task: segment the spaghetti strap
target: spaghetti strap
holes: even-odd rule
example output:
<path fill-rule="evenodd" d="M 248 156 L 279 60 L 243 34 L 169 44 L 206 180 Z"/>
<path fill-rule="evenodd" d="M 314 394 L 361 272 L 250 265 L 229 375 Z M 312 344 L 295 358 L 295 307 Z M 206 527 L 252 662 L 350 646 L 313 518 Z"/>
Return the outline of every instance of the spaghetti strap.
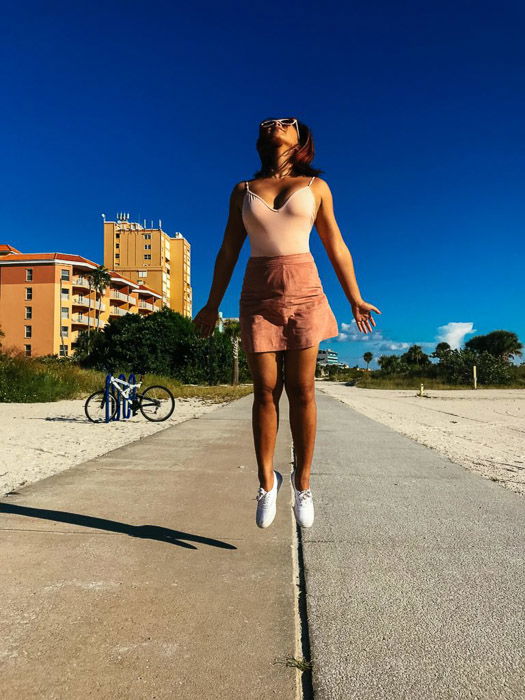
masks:
<path fill-rule="evenodd" d="M 249 188 L 248 181 L 245 181 L 245 189 L 246 191 L 250 191 Z"/>
<path fill-rule="evenodd" d="M 313 176 L 310 181 L 308 185 L 309 187 L 311 184 L 315 178 L 315 176 Z"/>

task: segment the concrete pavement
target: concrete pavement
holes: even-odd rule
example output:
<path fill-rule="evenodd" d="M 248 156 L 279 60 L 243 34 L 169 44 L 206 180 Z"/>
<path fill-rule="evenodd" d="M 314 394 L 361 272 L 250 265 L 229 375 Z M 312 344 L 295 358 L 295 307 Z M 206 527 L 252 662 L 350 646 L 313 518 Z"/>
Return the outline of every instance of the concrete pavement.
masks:
<path fill-rule="evenodd" d="M 0 688 L 4 699 L 138 698 L 294 700 L 299 697 L 300 675 L 284 661 L 302 655 L 297 632 L 294 534 L 289 483 L 280 492 L 276 522 L 266 531 L 255 527 L 256 468 L 251 429 L 251 395 L 224 407 L 121 448 L 1 499 L 0 584 L 3 596 L 0 611 Z M 318 428 L 312 479 L 317 522 L 301 534 L 315 700 L 413 700 L 525 698 L 525 647 L 524 500 L 318 391 Z M 288 479 L 290 439 L 287 398 L 283 393 L 275 464 Z"/>
<path fill-rule="evenodd" d="M 318 428 L 312 480 L 317 519 L 312 530 L 302 530 L 310 643 L 314 667 L 313 682 L 316 700 L 391 700 L 525 699 L 525 499 L 476 474 L 318 391 Z"/>
<path fill-rule="evenodd" d="M 0 584 L 2 592 L 0 650 L 0 694 L 4 700 L 105 698 L 174 698 L 178 700 L 270 698 L 294 700 L 300 673 L 284 661 L 296 655 L 295 580 L 292 568 L 292 520 L 290 487 L 281 489 L 277 517 L 272 527 L 261 531 L 255 524 L 256 466 L 251 429 L 251 395 L 226 406 L 143 439 L 20 490 L 18 495 L 4 497 L 0 506 Z M 285 475 L 290 471 L 290 441 L 287 420 L 283 415 L 275 459 Z M 93 439 L 105 425 L 93 425 Z"/>

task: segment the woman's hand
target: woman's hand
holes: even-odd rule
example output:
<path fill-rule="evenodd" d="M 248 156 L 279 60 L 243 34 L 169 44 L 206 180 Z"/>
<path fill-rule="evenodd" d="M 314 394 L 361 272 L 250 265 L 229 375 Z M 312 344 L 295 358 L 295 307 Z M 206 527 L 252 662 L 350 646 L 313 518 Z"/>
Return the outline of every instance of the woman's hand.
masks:
<path fill-rule="evenodd" d="M 377 307 L 362 300 L 351 303 L 352 310 L 358 329 L 366 334 L 368 331 L 372 332 L 372 328 L 370 324 L 377 326 L 372 316 L 371 311 L 372 310 L 380 314 L 382 313 Z"/>
<path fill-rule="evenodd" d="M 213 334 L 218 318 L 218 308 L 213 306 L 205 305 L 197 314 L 194 318 L 193 321 L 197 329 L 198 334 L 202 337 L 209 337 Z"/>

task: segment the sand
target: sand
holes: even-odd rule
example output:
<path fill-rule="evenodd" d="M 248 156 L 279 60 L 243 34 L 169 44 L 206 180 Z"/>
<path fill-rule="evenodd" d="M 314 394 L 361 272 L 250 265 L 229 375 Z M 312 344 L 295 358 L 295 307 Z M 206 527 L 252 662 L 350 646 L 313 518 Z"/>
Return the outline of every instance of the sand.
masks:
<path fill-rule="evenodd" d="M 525 390 L 499 389 L 455 390 L 425 390 L 425 397 L 418 397 L 416 390 L 392 390 L 360 389 L 336 382 L 316 381 L 317 390 L 325 392 L 367 416 L 439 452 L 458 464 L 521 494 L 525 494 Z M 34 482 L 92 458 L 188 419 L 216 409 L 225 403 L 213 403 L 198 399 L 177 399 L 175 412 L 167 422 L 157 424 L 149 422 L 139 414 L 130 420 L 103 424 L 91 424 L 84 415 L 84 399 L 32 404 L 22 403 L 0 404 L 0 421 L 2 433 L 2 449 L 0 453 L 0 496 L 21 486 Z"/>
<path fill-rule="evenodd" d="M 525 494 L 525 390 L 515 389 L 438 390 L 424 390 L 424 397 L 418 397 L 416 390 L 359 389 L 340 382 L 316 381 L 316 389 L 337 399 L 370 418 L 388 426 L 422 444 L 434 449 L 456 463 L 517 493 Z"/>
<path fill-rule="evenodd" d="M 125 421 L 96 424 L 89 422 L 84 413 L 84 399 L 41 403 L 0 403 L 0 419 L 2 443 L 0 454 L 0 497 L 22 486 L 52 475 L 119 447 L 225 405 L 225 403 L 215 403 L 195 398 L 181 399 L 177 398 L 174 412 L 168 420 L 158 423 L 149 422 L 140 414 Z"/>

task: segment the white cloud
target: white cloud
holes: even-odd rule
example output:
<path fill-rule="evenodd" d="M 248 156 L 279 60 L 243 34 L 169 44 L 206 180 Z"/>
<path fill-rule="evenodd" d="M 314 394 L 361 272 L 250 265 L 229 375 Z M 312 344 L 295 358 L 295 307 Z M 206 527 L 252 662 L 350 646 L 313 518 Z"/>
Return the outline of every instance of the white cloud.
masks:
<path fill-rule="evenodd" d="M 384 337 L 381 330 L 373 329 L 371 333 L 362 333 L 358 328 L 354 318 L 350 323 L 341 323 L 340 326 L 341 331 L 334 341 L 343 343 L 356 342 L 366 342 L 368 350 L 373 352 L 375 356 L 373 363 L 377 361 L 378 356 L 382 354 L 389 354 L 406 351 L 410 346 L 415 345 L 422 346 L 423 350 L 430 353 L 434 350 L 436 343 L 432 341 L 415 341 L 411 342 L 397 341 Z"/>
<path fill-rule="evenodd" d="M 355 319 L 348 323 L 340 323 L 340 334 L 330 342 L 350 343 L 355 342 L 366 342 L 368 350 L 374 353 L 373 363 L 376 363 L 379 355 L 403 352 L 413 345 L 418 345 L 426 352 L 430 354 L 435 348 L 438 342 L 447 342 L 454 349 L 459 349 L 463 343 L 466 335 L 476 332 L 473 322 L 450 322 L 438 328 L 435 341 L 415 341 L 409 342 L 392 340 L 384 337 L 381 331 L 373 329 L 371 333 L 366 334 L 359 331 Z M 345 354 L 344 349 L 341 354 Z"/>
<path fill-rule="evenodd" d="M 459 349 L 463 343 L 466 335 L 474 333 L 477 330 L 472 322 L 450 322 L 445 325 L 438 327 L 437 342 L 447 342 L 452 349 Z"/>

